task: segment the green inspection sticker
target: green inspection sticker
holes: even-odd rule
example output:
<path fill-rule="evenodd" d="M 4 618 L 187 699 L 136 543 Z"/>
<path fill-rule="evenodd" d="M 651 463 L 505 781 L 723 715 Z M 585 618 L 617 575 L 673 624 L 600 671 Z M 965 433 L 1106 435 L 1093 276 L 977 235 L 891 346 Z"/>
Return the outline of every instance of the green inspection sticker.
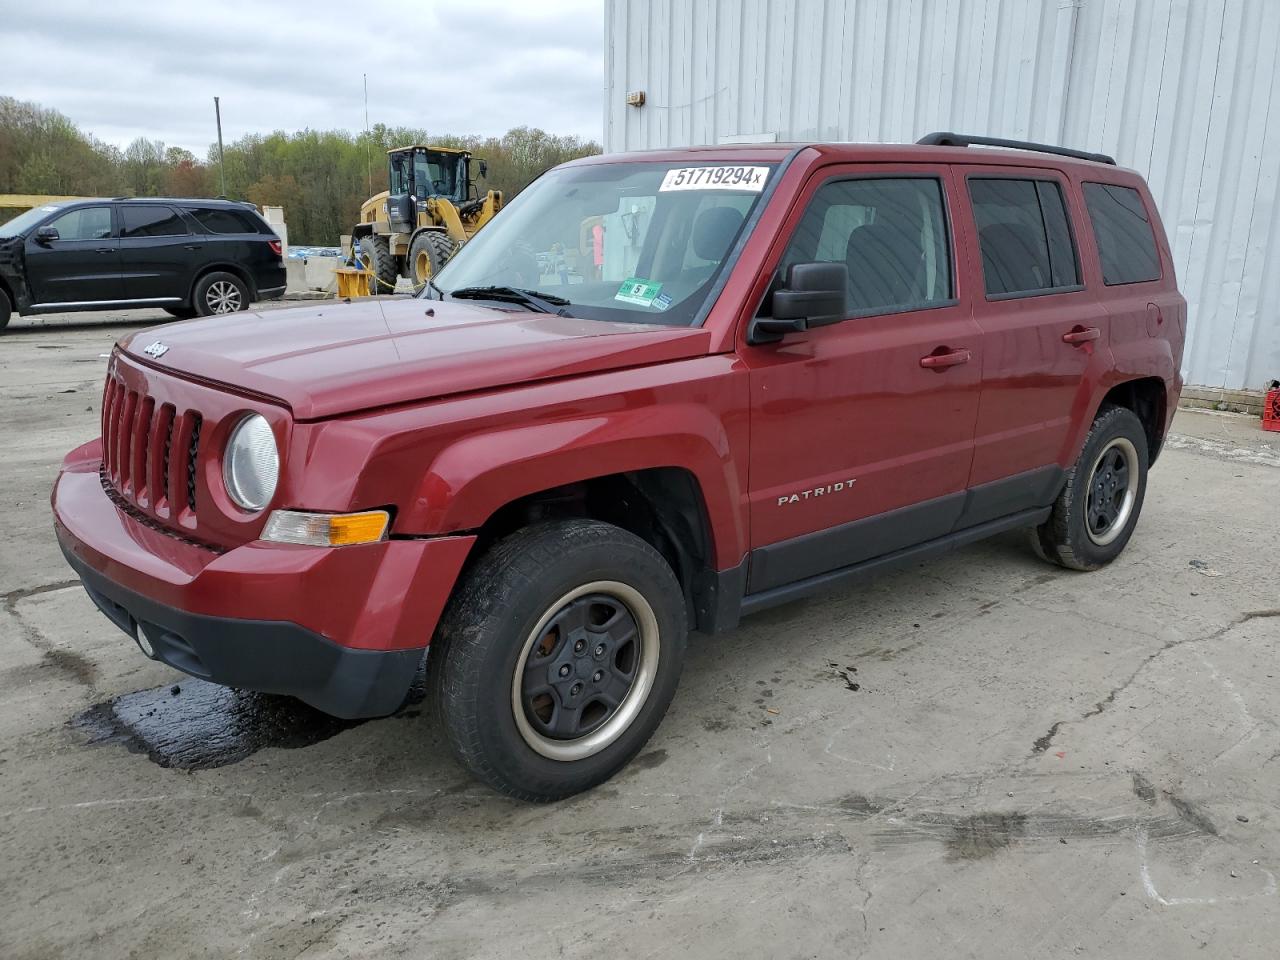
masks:
<path fill-rule="evenodd" d="M 662 284 L 639 278 L 631 277 L 622 283 L 614 299 L 623 302 L 645 307 L 650 306 L 659 294 Z"/>

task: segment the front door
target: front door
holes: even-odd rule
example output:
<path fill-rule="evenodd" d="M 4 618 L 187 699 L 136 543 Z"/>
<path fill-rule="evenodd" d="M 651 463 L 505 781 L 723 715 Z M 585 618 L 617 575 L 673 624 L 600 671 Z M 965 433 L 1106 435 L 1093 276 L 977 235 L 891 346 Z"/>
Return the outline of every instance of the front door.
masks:
<path fill-rule="evenodd" d="M 749 484 L 752 552 L 747 592 L 758 592 L 881 555 L 949 533 L 962 510 L 971 463 L 980 385 L 980 333 L 959 290 L 950 210 L 956 205 L 949 170 L 940 166 L 847 165 L 823 171 L 807 186 L 802 205 L 790 216 L 795 228 L 775 267 L 780 279 L 791 263 L 820 261 L 845 263 L 848 269 L 847 320 L 785 337 L 780 343 L 742 347 L 742 356 L 750 369 L 751 441 Z"/>
<path fill-rule="evenodd" d="M 124 298 L 133 301 L 176 301 L 188 299 L 196 269 L 204 255 L 204 245 L 208 237 L 192 235 L 187 222 L 174 208 L 159 204 L 126 202 L 119 205 L 121 236 L 120 245 Z"/>
<path fill-rule="evenodd" d="M 58 239 L 37 242 L 34 230 L 25 241 L 26 273 L 34 304 L 41 307 L 90 303 L 107 303 L 122 300 L 119 249 L 119 243 L 113 227 L 111 206 L 105 205 L 79 207 L 56 216 L 36 229 L 52 227 L 58 231 Z"/>

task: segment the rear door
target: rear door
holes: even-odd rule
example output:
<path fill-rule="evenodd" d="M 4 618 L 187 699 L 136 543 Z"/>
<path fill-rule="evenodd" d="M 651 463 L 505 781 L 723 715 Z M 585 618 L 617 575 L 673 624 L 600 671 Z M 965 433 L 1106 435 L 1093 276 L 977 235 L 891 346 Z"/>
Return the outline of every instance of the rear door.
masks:
<path fill-rule="evenodd" d="M 70 306 L 88 303 L 109 303 L 122 299 L 119 245 L 109 203 L 76 208 L 56 216 L 40 226 L 56 228 L 59 239 L 41 243 L 35 240 L 35 229 L 28 235 L 24 250 L 27 278 L 34 304 L 43 307 L 62 304 Z"/>
<path fill-rule="evenodd" d="M 751 432 L 749 479 L 752 550 L 748 592 L 758 592 L 874 557 L 949 533 L 962 509 L 971 460 L 981 372 L 980 333 L 959 290 L 950 212 L 956 201 L 948 168 L 934 165 L 855 165 L 828 168 L 811 180 L 789 221 L 791 232 L 772 269 L 781 278 L 790 263 L 821 261 L 845 263 L 851 276 L 845 321 L 786 336 L 780 343 L 741 346 L 740 354 L 750 370 Z"/>
<path fill-rule="evenodd" d="M 1040 168 L 961 166 L 966 201 L 960 219 L 968 250 L 980 263 L 981 288 L 974 293 L 975 317 L 982 331 L 982 392 L 970 485 L 976 489 L 962 526 L 1051 502 L 1065 468 L 1075 457 L 1073 423 L 1089 414 L 1091 368 L 1104 365 L 1109 321 L 1094 292 L 1085 287 L 1076 237 L 1084 221 L 1077 192 L 1061 172 Z"/>
<path fill-rule="evenodd" d="M 162 301 L 175 302 L 187 299 L 203 244 L 203 237 L 193 236 L 187 221 L 176 209 L 166 204 L 124 202 L 117 205 L 121 226 L 120 251 L 124 293 L 124 298 L 131 301 Z"/>

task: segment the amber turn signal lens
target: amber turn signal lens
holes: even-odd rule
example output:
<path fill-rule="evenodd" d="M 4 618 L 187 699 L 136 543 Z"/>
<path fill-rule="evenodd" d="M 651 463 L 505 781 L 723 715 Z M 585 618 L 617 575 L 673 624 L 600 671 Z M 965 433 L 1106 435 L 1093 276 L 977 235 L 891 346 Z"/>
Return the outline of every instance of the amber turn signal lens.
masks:
<path fill-rule="evenodd" d="M 387 528 L 388 516 L 385 511 L 370 511 L 362 513 L 337 516 L 331 518 L 329 526 L 329 544 L 335 546 L 370 542 L 381 540 Z"/>

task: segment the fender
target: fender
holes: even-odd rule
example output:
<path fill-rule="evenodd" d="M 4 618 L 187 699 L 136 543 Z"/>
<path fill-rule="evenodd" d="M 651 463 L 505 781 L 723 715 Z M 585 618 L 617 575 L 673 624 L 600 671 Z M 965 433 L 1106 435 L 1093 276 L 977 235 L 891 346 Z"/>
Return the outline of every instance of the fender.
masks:
<path fill-rule="evenodd" d="M 1067 469 L 1077 459 L 1089 430 L 1107 394 L 1119 384 L 1138 379 L 1159 378 L 1166 384 L 1166 414 L 1163 429 L 1167 430 L 1176 407 L 1180 386 L 1177 361 L 1173 357 L 1172 346 L 1168 340 L 1151 338 L 1142 340 L 1130 340 L 1119 345 L 1111 344 L 1096 352 L 1073 403 L 1072 420 L 1075 425 L 1059 458 L 1059 464 Z"/>
<path fill-rule="evenodd" d="M 32 306 L 32 297 L 26 281 L 25 269 L 24 236 L 0 239 L 0 288 L 4 288 L 9 295 L 14 311 L 21 314 Z"/>
<path fill-rule="evenodd" d="M 501 506 L 551 488 L 604 476 L 657 467 L 673 467 L 688 470 L 700 485 L 710 523 L 715 565 L 721 570 L 738 564 L 747 551 L 747 535 L 742 507 L 745 479 L 734 466 L 746 463 L 744 450 L 731 452 L 729 435 L 722 420 L 708 407 L 691 402 L 613 411 L 574 419 L 510 426 L 467 435 L 438 452 L 396 523 L 397 532 L 442 535 L 479 529 Z"/>

